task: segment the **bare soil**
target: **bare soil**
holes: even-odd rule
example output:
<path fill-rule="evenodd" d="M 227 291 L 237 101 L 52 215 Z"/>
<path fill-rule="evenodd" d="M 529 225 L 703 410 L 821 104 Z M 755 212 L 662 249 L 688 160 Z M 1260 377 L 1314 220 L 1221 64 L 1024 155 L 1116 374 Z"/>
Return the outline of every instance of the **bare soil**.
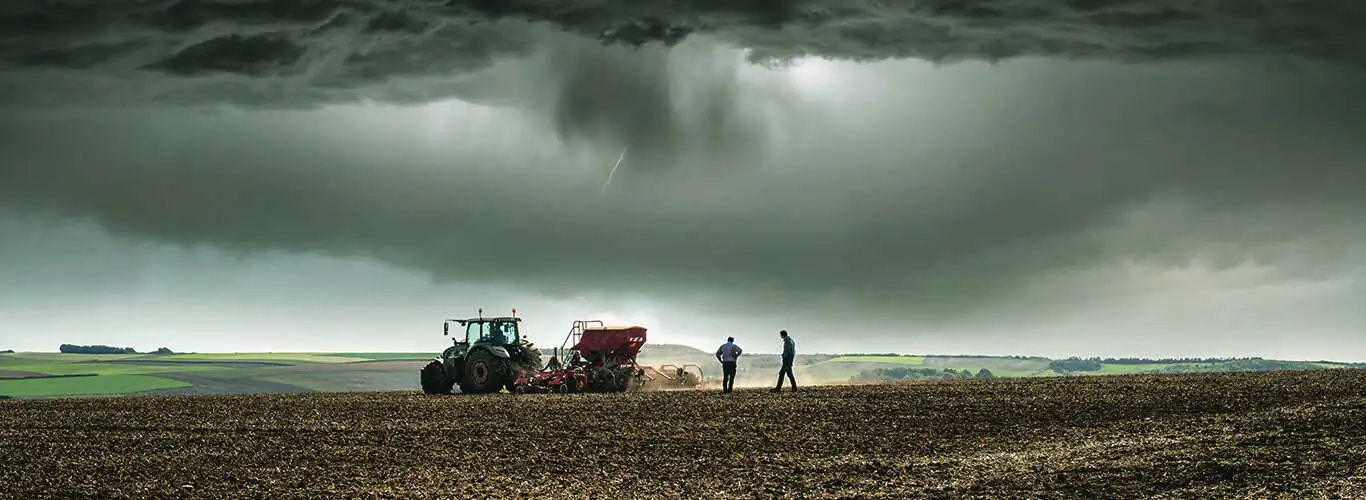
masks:
<path fill-rule="evenodd" d="M 771 394 L 762 389 L 582 395 L 461 395 L 426 397 L 414 392 L 285 394 L 246 396 L 163 396 L 0 401 L 0 497 L 369 497 L 719 497 L 1052 498 L 1364 497 L 1366 487 L 1366 371 L 1335 370 L 1310 372 L 1111 376 L 947 381 L 803 388 L 802 392 Z"/>

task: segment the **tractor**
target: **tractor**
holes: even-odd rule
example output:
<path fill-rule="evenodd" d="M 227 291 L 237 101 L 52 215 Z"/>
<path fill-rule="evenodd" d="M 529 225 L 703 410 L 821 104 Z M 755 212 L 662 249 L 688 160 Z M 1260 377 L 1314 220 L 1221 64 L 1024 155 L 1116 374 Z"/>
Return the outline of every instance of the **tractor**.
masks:
<path fill-rule="evenodd" d="M 425 394 L 449 394 L 457 383 L 461 393 L 472 394 L 493 393 L 505 388 L 511 392 L 515 390 L 516 375 L 524 371 L 538 371 L 542 369 L 539 349 L 522 337 L 518 327 L 521 319 L 516 317 L 516 308 L 510 317 L 482 317 L 482 307 L 477 318 L 446 320 L 443 325 L 443 335 L 452 336 L 452 323 L 464 328 L 463 337 L 457 330 L 452 345 L 421 369 L 420 380 Z"/>

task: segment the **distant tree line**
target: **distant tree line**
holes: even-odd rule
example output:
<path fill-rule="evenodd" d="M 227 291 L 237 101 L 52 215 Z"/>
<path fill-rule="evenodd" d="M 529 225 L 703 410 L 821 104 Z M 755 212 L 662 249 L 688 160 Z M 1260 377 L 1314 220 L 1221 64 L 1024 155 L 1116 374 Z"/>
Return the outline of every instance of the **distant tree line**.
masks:
<path fill-rule="evenodd" d="M 1010 356 L 992 355 L 983 355 L 961 354 L 956 355 L 934 354 L 915 355 L 909 354 L 887 353 L 847 353 L 843 356 L 872 357 L 909 357 L 932 358 L 970 358 L 995 359 L 1034 360 L 1048 359 L 1043 357 L 1033 356 L 1011 355 Z"/>
<path fill-rule="evenodd" d="M 62 353 L 81 354 L 138 354 L 138 351 L 130 347 L 115 347 L 104 345 L 83 345 L 61 344 L 58 351 Z M 152 354 L 162 355 L 175 354 L 170 348 L 161 347 L 151 353 Z"/>
<path fill-rule="evenodd" d="M 1260 357 L 1228 358 L 1160 358 L 1155 359 L 1145 358 L 1106 358 L 1096 357 L 1082 358 L 1074 356 L 1067 358 L 1050 362 L 1049 367 L 1052 371 L 1063 374 L 1075 372 L 1090 372 L 1101 371 L 1103 364 L 1128 365 L 1154 365 L 1158 364 L 1167 365 L 1225 364 L 1232 363 L 1248 363 L 1248 366 L 1254 366 L 1258 363 L 1267 361 Z M 1193 371 L 1182 368 L 1177 369 L 1180 370 Z"/>
<path fill-rule="evenodd" d="M 7 350 L 0 351 L 0 353 L 7 354 L 12 354 L 16 352 L 12 349 L 5 349 Z"/>
<path fill-rule="evenodd" d="M 1254 361 L 1264 359 L 1259 357 L 1233 357 L 1221 358 L 1217 357 L 1205 358 L 1159 358 L 1155 359 L 1143 358 L 1086 358 L 1089 359 L 1094 359 L 1107 364 L 1135 365 L 1150 364 L 1207 363 L 1221 363 L 1235 361 Z"/>
<path fill-rule="evenodd" d="M 969 354 L 928 354 L 917 356 L 927 358 L 971 358 L 994 359 L 1032 360 L 1041 360 L 1049 358 L 1037 356 L 1011 355 L 991 355 Z"/>
<path fill-rule="evenodd" d="M 1064 374 L 1074 372 L 1093 372 L 1102 370 L 1102 362 L 1097 358 L 1084 359 L 1076 357 L 1068 357 L 1070 358 L 1059 360 L 1054 360 L 1049 363 L 1049 369 L 1058 373 Z"/>
<path fill-rule="evenodd" d="M 1153 373 L 1164 373 L 1168 374 L 1177 373 L 1223 372 L 1270 371 L 1293 370 L 1320 370 L 1329 368 L 1309 362 L 1268 360 L 1258 358 L 1233 360 L 1219 363 L 1215 366 L 1204 366 L 1193 364 L 1180 364 L 1169 366 L 1154 370 Z"/>
<path fill-rule="evenodd" d="M 61 344 L 58 351 L 62 353 L 81 354 L 137 354 L 136 350 L 130 347 L 113 347 L 105 345 L 83 345 Z"/>
<path fill-rule="evenodd" d="M 905 367 L 898 367 L 894 368 L 882 368 L 863 371 L 851 378 L 855 381 L 890 381 L 913 380 L 929 380 L 980 379 L 996 378 L 987 368 L 980 369 L 975 375 L 970 369 L 956 370 L 951 368 L 941 369 Z"/>

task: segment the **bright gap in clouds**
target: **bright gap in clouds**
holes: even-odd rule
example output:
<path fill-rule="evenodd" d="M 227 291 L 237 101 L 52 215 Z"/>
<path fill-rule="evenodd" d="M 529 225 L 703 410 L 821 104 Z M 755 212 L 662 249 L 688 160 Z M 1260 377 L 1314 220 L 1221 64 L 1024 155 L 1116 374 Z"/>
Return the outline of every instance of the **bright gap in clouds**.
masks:
<path fill-rule="evenodd" d="M 826 91 L 838 83 L 838 77 L 841 69 L 838 63 L 817 57 L 810 56 L 799 59 L 780 71 L 784 72 L 797 89 L 809 92 L 819 92 Z"/>

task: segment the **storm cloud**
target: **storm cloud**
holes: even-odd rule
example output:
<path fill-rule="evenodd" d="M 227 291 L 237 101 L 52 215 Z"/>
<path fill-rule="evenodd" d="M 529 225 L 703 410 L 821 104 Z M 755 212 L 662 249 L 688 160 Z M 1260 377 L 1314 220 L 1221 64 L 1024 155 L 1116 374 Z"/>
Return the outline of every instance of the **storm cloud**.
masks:
<path fill-rule="evenodd" d="M 1366 6 L 1347 0 L 1287 3 L 1269 0 L 1227 1 L 1034 0 L 849 2 L 825 0 L 630 2 L 461 1 L 167 0 L 152 2 L 79 0 L 57 4 L 35 0 L 15 0 L 0 7 L 0 63 L 4 67 L 5 105 L 48 105 L 104 99 L 119 103 L 131 98 L 176 102 L 222 102 L 266 106 L 300 106 L 370 99 L 398 102 L 423 102 L 462 95 L 458 74 L 484 68 L 502 58 L 532 54 L 549 31 L 570 33 L 608 44 L 669 46 L 698 35 L 749 50 L 752 61 L 782 61 L 807 55 L 864 61 L 911 58 L 938 61 L 969 59 L 1002 60 L 1028 55 L 1132 62 L 1234 56 L 1287 56 L 1360 69 L 1366 62 Z"/>
<path fill-rule="evenodd" d="M 533 145 L 539 122 L 490 119 L 439 141 L 450 149 L 416 143 L 421 127 L 399 111 L 349 112 L 366 136 L 349 133 L 340 111 L 319 127 L 317 116 L 239 114 L 198 117 L 172 113 L 109 112 L 101 119 L 34 119 L 20 141 L 31 147 L 0 170 L 0 194 L 14 206 L 85 216 L 117 232 L 176 242 L 370 256 L 455 279 L 517 282 L 548 291 L 593 288 L 647 292 L 683 288 L 749 293 L 824 294 L 839 292 L 906 303 L 906 310 L 960 312 L 1054 274 L 1123 260 L 1181 267 L 1199 258 L 1236 265 L 1255 258 L 1298 273 L 1333 264 L 1329 256 L 1275 251 L 1281 238 L 1334 238 L 1360 209 L 1366 173 L 1359 167 L 1366 105 L 1339 82 L 1286 77 L 1232 94 L 1223 90 L 1257 71 L 1192 66 L 1175 73 L 1150 68 L 1064 67 L 1020 63 L 1012 80 L 986 80 L 992 67 L 966 66 L 951 70 L 889 71 L 880 82 L 916 77 L 933 97 L 917 103 L 863 97 L 890 89 L 863 88 L 791 109 L 782 123 L 790 136 L 761 168 L 723 172 L 688 168 L 662 182 L 599 193 L 602 177 L 592 172 L 614 157 L 575 157 L 556 145 Z M 1348 238 L 1338 257 L 1347 266 L 1360 256 L 1360 238 Z M 805 119 L 835 109 L 858 119 Z M 1241 219 L 1258 210 L 1270 211 L 1258 219 Z M 476 146 L 494 136 L 500 144 Z"/>
<path fill-rule="evenodd" d="M 490 284 L 568 299 L 586 294 L 627 300 L 642 297 L 724 314 L 842 308 L 843 319 L 876 309 L 887 325 L 1005 325 L 1083 316 L 1100 322 L 1121 303 L 1156 304 L 1197 317 L 1198 294 L 1173 303 L 1172 290 L 1238 293 L 1292 285 L 1334 295 L 1318 302 L 1342 309 L 1315 327 L 1340 332 L 1366 325 L 1366 318 L 1335 301 L 1358 291 L 1366 247 L 1357 219 L 1366 211 L 1366 56 L 1366 8 L 1358 3 L 1056 1 L 784 2 L 76 2 L 61 10 L 26 0 L 0 6 L 0 105 L 10 112 L 0 131 L 0 210 L 85 221 L 121 238 L 238 252 L 368 259 L 451 283 Z M 625 160 L 607 190 L 603 181 L 623 150 Z"/>

